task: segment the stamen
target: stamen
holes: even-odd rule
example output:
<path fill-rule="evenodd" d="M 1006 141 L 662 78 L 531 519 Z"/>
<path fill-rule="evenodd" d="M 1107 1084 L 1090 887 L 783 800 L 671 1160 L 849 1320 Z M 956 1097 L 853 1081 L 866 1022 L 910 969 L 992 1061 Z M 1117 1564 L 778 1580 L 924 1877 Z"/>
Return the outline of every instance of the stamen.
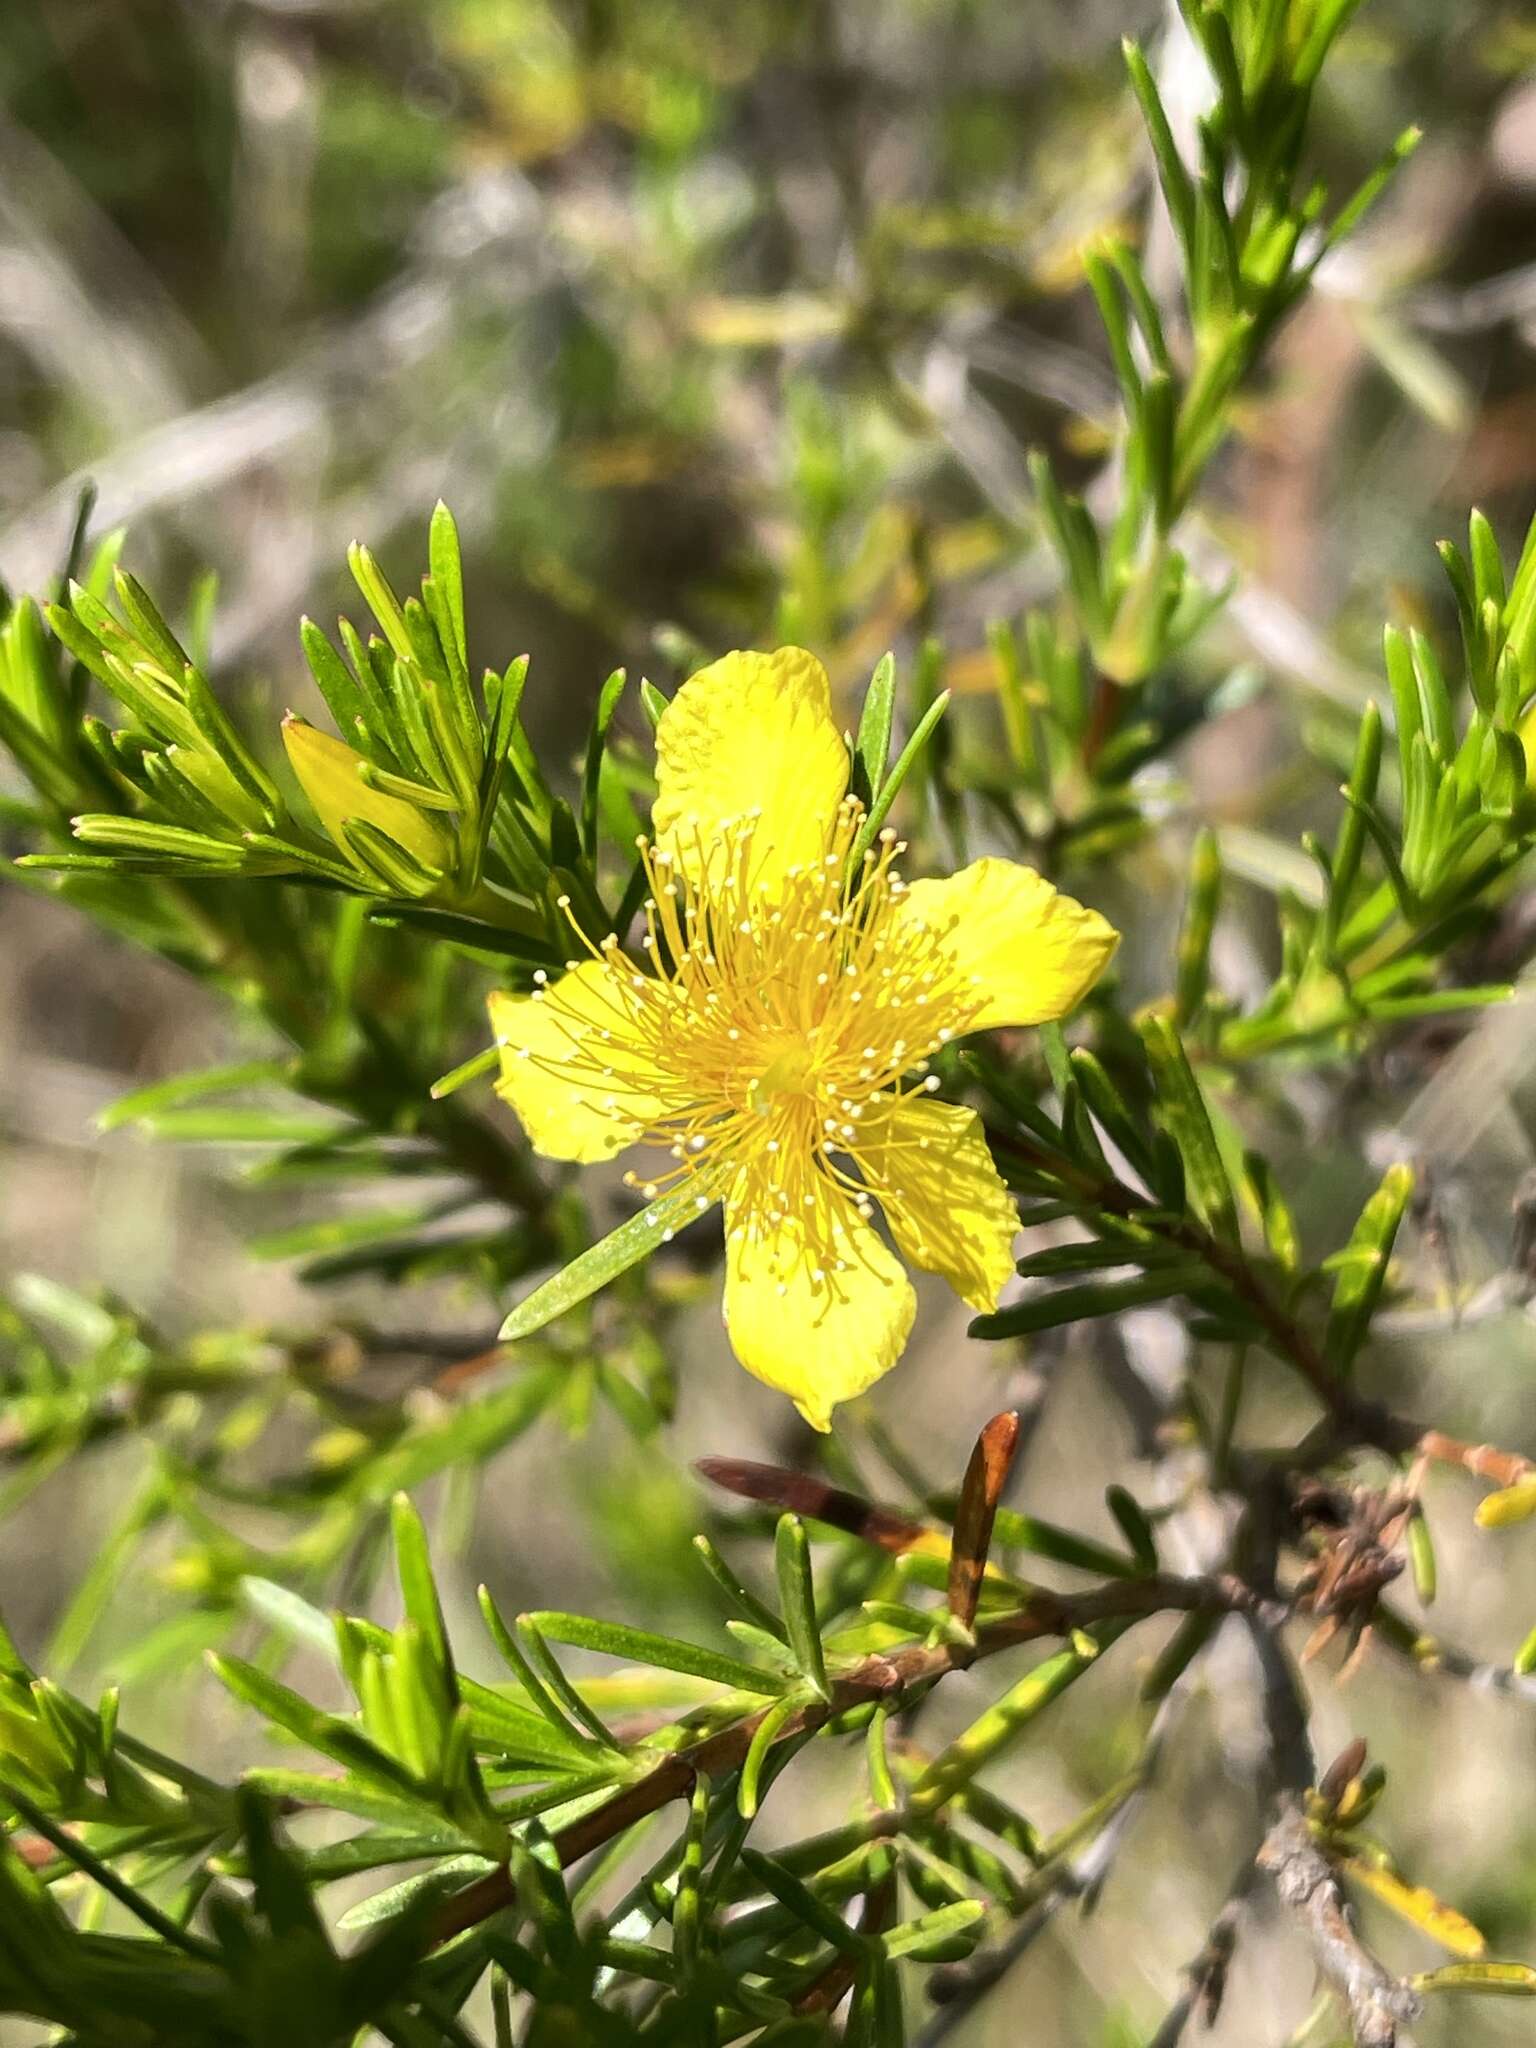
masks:
<path fill-rule="evenodd" d="M 839 807 L 824 857 L 775 872 L 757 812 L 710 829 L 690 819 L 665 849 L 636 841 L 648 888 L 640 967 L 613 933 L 593 946 L 563 897 L 560 906 L 588 958 L 574 987 L 537 970 L 532 996 L 544 1018 L 533 1045 L 507 1048 L 571 1093 L 633 1126 L 636 1141 L 666 1154 L 670 1167 L 652 1179 L 625 1178 L 646 1200 L 690 1182 L 700 1211 L 729 1187 L 754 1233 L 793 1227 L 816 1253 L 818 1282 L 842 1298 L 836 1275 L 870 1259 L 867 1236 L 851 1226 L 874 1216 L 885 1176 L 926 1142 L 894 1120 L 904 1101 L 937 1088 L 927 1056 L 974 1026 L 983 999 L 954 963 L 944 933 L 905 917 L 906 886 L 891 868 L 903 845 L 887 826 L 851 874 L 848 859 L 863 820 L 862 806 L 851 797 Z"/>

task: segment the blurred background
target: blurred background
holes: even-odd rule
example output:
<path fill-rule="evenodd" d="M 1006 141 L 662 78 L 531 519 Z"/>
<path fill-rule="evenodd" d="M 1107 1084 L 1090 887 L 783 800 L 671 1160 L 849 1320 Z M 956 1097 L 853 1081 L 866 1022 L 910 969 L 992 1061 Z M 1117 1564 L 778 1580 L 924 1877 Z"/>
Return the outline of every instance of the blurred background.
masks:
<path fill-rule="evenodd" d="M 88 478 L 96 528 L 130 527 L 126 559 L 171 610 L 216 571 L 215 674 L 269 726 L 285 705 L 316 712 L 295 636 L 299 613 L 334 618 L 354 536 L 409 581 L 440 493 L 463 531 L 473 657 L 534 656 L 524 715 L 550 761 L 574 755 L 600 681 L 619 662 L 669 684 L 702 655 L 793 636 L 822 652 L 849 701 L 882 651 L 941 634 L 951 688 L 982 696 L 994 686 L 985 625 L 1051 592 L 1023 465 L 1039 444 L 1081 488 L 1101 466 L 1113 389 L 1077 250 L 1106 227 L 1160 240 L 1117 39 L 1151 38 L 1167 98 L 1193 117 L 1201 72 L 1156 5 L 936 0 L 12 0 L 0 8 L 0 579 L 39 591 L 57 574 Z M 1443 610 L 1432 542 L 1477 503 L 1512 537 L 1536 499 L 1536 18 L 1524 0 L 1370 0 L 1329 73 L 1319 119 L 1323 171 L 1346 188 L 1410 119 L 1427 142 L 1285 332 L 1190 535 L 1195 552 L 1240 573 L 1233 604 L 1191 657 L 1228 695 L 1169 781 L 1171 829 L 1116 880 L 1080 882 L 1128 930 L 1127 978 L 1162 987 L 1188 810 L 1221 821 L 1230 862 L 1264 862 L 1338 775 L 1324 765 L 1375 679 L 1381 620 Z M 228 1156 L 97 1135 L 92 1118 L 128 1085 L 231 1054 L 227 1021 L 176 976 L 18 886 L 0 890 L 0 1242 L 6 1271 L 116 1289 L 172 1329 L 375 1312 L 365 1288 L 308 1297 L 283 1262 L 253 1263 L 243 1239 L 285 1219 Z M 728 1363 L 712 1310 L 686 1325 L 683 1406 L 666 1462 L 622 1444 L 525 1442 L 503 1459 L 465 1532 L 465 1586 L 495 1570 L 514 1604 L 593 1605 L 638 1575 L 662 1624 L 691 1614 L 682 1553 L 699 1509 L 686 1461 L 705 1450 L 796 1457 L 779 1405 Z M 956 2040 L 1146 2041 L 1242 1847 L 1232 1796 L 1253 1741 L 1217 1657 L 1095 1917 L 1064 1916 Z M 1497 1951 L 1536 1960 L 1536 1717 L 1525 1703 L 1417 1680 L 1374 1658 L 1341 1696 L 1320 1685 L 1318 1750 L 1364 1726 L 1394 1777 L 1394 1843 L 1409 1866 L 1479 1918 Z M 977 1422 L 1011 1400 L 1036 1424 L 1018 1498 L 1088 1526 L 1106 1480 L 1154 1448 L 1147 1420 L 1180 1367 L 1175 1326 L 1152 1313 L 1095 1349 L 1040 1344 L 1006 1376 L 937 1299 L 883 1404 L 937 1483 L 953 1483 Z M 1528 1048 L 1491 1023 L 1445 1067 L 1430 1033 L 1403 1045 L 1347 1109 L 1300 1084 L 1276 1143 L 1305 1217 L 1335 1223 L 1384 1147 L 1427 1152 L 1462 1276 L 1503 1262 L 1511 1189 L 1531 1160 Z M 83 1499 L 44 1484 L 5 1529 L 0 1603 L 34 1647 L 111 1526 L 120 1483 L 106 1458 Z M 1109 1772 L 1130 1670 L 1106 1676 L 1098 1711 L 1043 1725 L 1012 1789 L 1043 1827 L 1061 1821 Z M 1510 1534 L 1495 1581 L 1461 1512 L 1440 1536 L 1459 1640 L 1504 1662 L 1530 1618 L 1509 1608 L 1536 1539 Z M 1471 1333 L 1434 1351 L 1432 1394 L 1451 1410 L 1474 1382 L 1478 1431 L 1528 1444 L 1532 1343 Z M 1307 1960 L 1274 1928 L 1242 1948 L 1219 2042 L 1285 2042 L 1312 2003 Z M 164 1577 L 95 1632 L 83 1671 L 133 1675 L 127 1648 L 174 1600 Z M 1273 927 L 1238 899 L 1219 965 L 1241 992 Z M 1478 2005 L 1477 2040 L 1528 2039 L 1528 2021 Z M 980 1699 L 959 1684 L 933 1720 L 959 1727 Z M 196 1739 L 231 1740 L 225 1701 Z M 1454 2010 L 1424 2040 L 1461 2039 Z"/>

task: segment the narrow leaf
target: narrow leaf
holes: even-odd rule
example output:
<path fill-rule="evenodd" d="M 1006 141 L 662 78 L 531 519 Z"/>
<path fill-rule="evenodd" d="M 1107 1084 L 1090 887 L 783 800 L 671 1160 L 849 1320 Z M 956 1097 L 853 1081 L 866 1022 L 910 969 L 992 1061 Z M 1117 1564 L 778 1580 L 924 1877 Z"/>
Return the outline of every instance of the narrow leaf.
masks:
<path fill-rule="evenodd" d="M 1368 1200 L 1353 1231 L 1336 1284 L 1324 1338 L 1324 1353 L 1341 1377 L 1349 1372 L 1365 1337 L 1380 1297 L 1394 1240 L 1414 1184 L 1413 1168 L 1401 1162 L 1389 1168 L 1376 1192 Z"/>
<path fill-rule="evenodd" d="M 1425 1887 L 1411 1884 L 1392 1868 L 1381 1866 L 1363 1857 L 1345 1856 L 1342 1866 L 1351 1879 L 1373 1893 L 1381 1902 L 1453 1953 L 1466 1958 L 1479 1958 L 1486 1945 L 1484 1937 L 1472 1922 Z"/>
<path fill-rule="evenodd" d="M 714 1651 L 627 1625 L 556 1611 L 536 1611 L 522 1617 L 544 1637 L 566 1645 L 702 1678 L 733 1689 L 774 1696 L 784 1688 L 776 1676 Z"/>
<path fill-rule="evenodd" d="M 758 1810 L 761 1778 L 764 1764 L 783 1727 L 805 1704 L 803 1697 L 789 1691 L 766 1711 L 754 1732 L 742 1770 L 737 1793 L 738 1812 L 745 1821 L 754 1818 Z"/>
<path fill-rule="evenodd" d="M 869 807 L 881 792 L 889 753 L 893 721 L 895 689 L 895 657 L 888 652 L 876 666 L 865 696 L 855 743 L 855 791 Z"/>
<path fill-rule="evenodd" d="M 655 1201 L 571 1261 L 562 1271 L 535 1289 L 506 1316 L 499 1333 L 502 1343 L 525 1339 L 586 1299 L 655 1250 L 710 1203 L 687 1185 Z"/>
<path fill-rule="evenodd" d="M 781 1602 L 790 1643 L 804 1676 L 819 1698 L 828 1699 L 829 1688 L 817 1616 L 808 1540 L 803 1524 L 795 1514 L 785 1514 L 778 1523 L 775 1542 L 775 1559 Z"/>
<path fill-rule="evenodd" d="M 1235 1204 L 1203 1096 L 1176 1030 L 1166 1017 L 1152 1016 L 1143 1024 L 1143 1036 L 1153 1071 L 1160 1120 L 1177 1147 L 1184 1163 L 1190 1200 L 1201 1220 L 1214 1235 L 1228 1243 L 1236 1243 L 1238 1234 Z"/>

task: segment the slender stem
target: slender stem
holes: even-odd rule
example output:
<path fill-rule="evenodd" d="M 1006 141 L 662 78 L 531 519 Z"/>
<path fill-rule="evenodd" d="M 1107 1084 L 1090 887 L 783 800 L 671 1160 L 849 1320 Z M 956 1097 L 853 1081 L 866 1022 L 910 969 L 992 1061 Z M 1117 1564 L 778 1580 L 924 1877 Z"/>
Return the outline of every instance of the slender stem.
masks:
<path fill-rule="evenodd" d="M 1212 1489 L 1221 1490 L 1226 1483 L 1234 1433 L 1243 1395 L 1247 1360 L 1247 1346 L 1239 1345 L 1234 1347 L 1223 1382 L 1222 1397 L 1210 1454 Z"/>
<path fill-rule="evenodd" d="M 1171 1217 L 1145 1196 L 1111 1176 L 1097 1174 L 1059 1153 L 1048 1151 L 1019 1134 L 990 1131 L 988 1140 L 995 1151 L 1014 1155 L 1072 1187 L 1103 1212 L 1134 1221 L 1167 1244 L 1194 1255 L 1228 1286 L 1265 1332 L 1274 1351 L 1304 1379 L 1328 1412 L 1331 1423 L 1350 1440 L 1396 1453 L 1413 1449 L 1424 1434 L 1422 1428 L 1363 1398 L 1334 1372 L 1309 1330 L 1276 1297 L 1240 1247 L 1216 1237 L 1188 1214 Z"/>
<path fill-rule="evenodd" d="M 842 1713 L 875 1700 L 895 1705 L 940 1679 L 999 1652 L 1047 1636 L 1066 1636 L 1095 1622 L 1140 1619 L 1160 1612 L 1254 1612 L 1271 1608 L 1237 1579 L 1219 1576 L 1182 1578 L 1156 1575 L 1137 1580 L 1119 1581 L 1072 1596 L 1034 1590 L 1025 1606 L 978 1629 L 974 1640 L 912 1645 L 868 1657 L 832 1684 L 828 1700 L 810 1702 L 778 1726 L 774 1746 L 811 1732 Z M 771 1706 L 735 1721 L 660 1762 L 656 1768 L 559 1832 L 553 1840 L 562 1868 L 567 1868 L 662 1806 L 690 1795 L 698 1775 L 718 1776 L 740 1766 Z M 508 1865 L 502 1865 L 444 1901 L 432 1924 L 431 1943 L 438 1946 L 511 1904 L 515 1890 Z"/>
<path fill-rule="evenodd" d="M 1392 1975 L 1361 1942 L 1332 1863 L 1314 1838 L 1301 1808 L 1292 1806 L 1267 1836 L 1258 1856 L 1259 1868 L 1271 1877 L 1281 1901 L 1297 1915 L 1319 1967 L 1345 2005 L 1358 2048 L 1409 2048 L 1403 2027 L 1420 2016 L 1424 2001 L 1409 1983 Z"/>
<path fill-rule="evenodd" d="M 1489 1444 L 1470 1444 L 1434 1429 L 1422 1433 L 1413 1447 L 1421 1458 L 1434 1462 L 1456 1465 L 1477 1477 L 1493 1481 L 1499 1488 L 1507 1488 L 1536 1472 L 1536 1462 L 1522 1454 L 1506 1451 Z"/>

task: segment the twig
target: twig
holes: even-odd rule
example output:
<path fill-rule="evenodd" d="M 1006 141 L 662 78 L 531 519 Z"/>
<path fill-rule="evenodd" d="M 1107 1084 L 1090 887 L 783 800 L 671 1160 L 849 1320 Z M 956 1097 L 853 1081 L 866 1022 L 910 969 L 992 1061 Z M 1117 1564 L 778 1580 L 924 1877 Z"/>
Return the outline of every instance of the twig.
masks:
<path fill-rule="evenodd" d="M 1410 1985 L 1391 1974 L 1361 1942 L 1332 1864 L 1314 1840 L 1300 1805 L 1292 1800 L 1263 1843 L 1257 1865 L 1272 1879 L 1279 1897 L 1300 1921 L 1319 1967 L 1347 2007 L 1355 2048 L 1412 2048 L 1403 2027 L 1420 2017 L 1424 2001 Z"/>
<path fill-rule="evenodd" d="M 1176 2048 L 1190 2019 L 1199 2011 L 1206 2027 L 1213 2025 L 1218 2015 L 1241 1918 L 1260 1873 L 1255 1855 L 1250 1856 L 1242 1865 L 1223 1904 L 1210 1925 L 1200 1951 L 1185 1968 L 1186 1985 L 1148 2044 L 1148 2048 Z"/>
<path fill-rule="evenodd" d="M 1500 1693 L 1536 1705 L 1536 1674 L 1526 1674 L 1473 1657 L 1467 1652 L 1422 1631 L 1395 1610 L 1382 1603 L 1378 1608 L 1371 1640 L 1385 1644 L 1425 1674 L 1453 1679 L 1480 1691 Z"/>
<path fill-rule="evenodd" d="M 1114 1583 L 1074 1596 L 1035 1590 L 1024 1607 L 977 1630 L 974 1640 L 909 1646 L 869 1657 L 833 1683 L 829 1700 L 811 1702 L 785 1720 L 774 1735 L 776 1744 L 791 1740 L 872 1699 L 896 1704 L 917 1690 L 1000 1651 L 1046 1636 L 1065 1637 L 1098 1621 L 1139 1619 L 1161 1612 L 1259 1613 L 1269 1617 L 1272 1603 L 1260 1601 L 1247 1586 L 1232 1577 L 1177 1578 L 1157 1575 Z M 720 1776 L 742 1764 L 769 1707 L 731 1723 L 674 1755 L 554 1836 L 561 1868 L 567 1868 L 659 1808 L 689 1795 L 698 1775 Z M 515 1896 L 509 1867 L 504 1864 L 443 1901 L 431 1925 L 430 1944 L 435 1947 L 502 1910 Z"/>
<path fill-rule="evenodd" d="M 1309 1330 L 1278 1300 L 1240 1247 L 1223 1241 L 1187 1215 L 1169 1218 L 1151 1199 L 1112 1176 L 1092 1172 L 1016 1132 L 988 1131 L 989 1146 L 1005 1160 L 1011 1155 L 1077 1189 L 1085 1200 L 1107 1213 L 1141 1224 L 1164 1243 L 1193 1255 L 1229 1286 L 1264 1331 L 1276 1356 L 1292 1366 L 1323 1405 L 1342 1449 L 1351 1443 L 1366 1444 L 1394 1454 L 1412 1451 L 1425 1433 L 1422 1427 L 1367 1399 L 1336 1373 Z"/>
<path fill-rule="evenodd" d="M 1472 1445 L 1434 1429 L 1423 1433 L 1414 1449 L 1420 1457 L 1429 1461 L 1456 1465 L 1474 1476 L 1492 1481 L 1499 1489 L 1513 1486 L 1536 1471 L 1536 1462 L 1521 1454 L 1505 1451 L 1487 1443 Z"/>

